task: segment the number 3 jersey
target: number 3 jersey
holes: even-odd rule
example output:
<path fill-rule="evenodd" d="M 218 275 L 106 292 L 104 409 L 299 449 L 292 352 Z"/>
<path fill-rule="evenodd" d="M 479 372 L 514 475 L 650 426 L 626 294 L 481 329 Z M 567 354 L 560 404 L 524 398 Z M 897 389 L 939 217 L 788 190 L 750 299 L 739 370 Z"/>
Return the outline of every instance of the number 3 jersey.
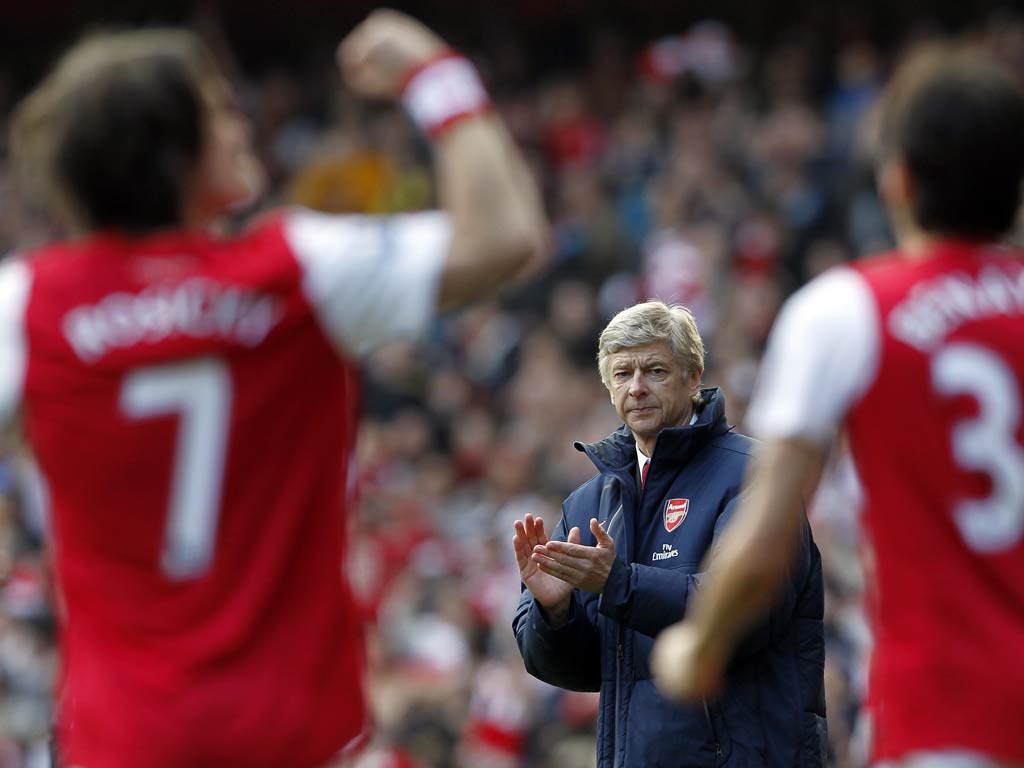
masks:
<path fill-rule="evenodd" d="M 1024 485 L 1024 430 L 1021 406 L 1024 393 L 1024 260 L 1019 252 L 991 246 L 946 242 L 928 246 L 921 258 L 893 253 L 825 274 L 794 295 L 781 314 L 770 343 L 749 417 L 753 430 L 766 439 L 802 438 L 826 444 L 839 426 L 845 426 L 865 494 L 864 520 L 874 553 L 876 583 L 871 586 L 875 637 L 869 692 L 876 759 L 897 758 L 914 750 L 969 749 L 1003 760 L 1024 763 Z"/>
<path fill-rule="evenodd" d="M 383 341 L 415 336 L 431 322 L 450 231 L 441 213 L 390 217 L 333 217 L 296 211 L 277 216 L 241 238 L 224 240 L 183 233 L 134 238 L 105 234 L 6 260 L 0 267 L 0 412 L 24 411 L 24 426 L 48 485 L 61 604 L 63 669 L 58 702 L 58 746 L 65 764 L 85 768 L 141 768 L 321 765 L 361 735 L 367 718 L 361 688 L 363 645 L 343 572 L 345 485 L 356 429 L 356 356 Z"/>

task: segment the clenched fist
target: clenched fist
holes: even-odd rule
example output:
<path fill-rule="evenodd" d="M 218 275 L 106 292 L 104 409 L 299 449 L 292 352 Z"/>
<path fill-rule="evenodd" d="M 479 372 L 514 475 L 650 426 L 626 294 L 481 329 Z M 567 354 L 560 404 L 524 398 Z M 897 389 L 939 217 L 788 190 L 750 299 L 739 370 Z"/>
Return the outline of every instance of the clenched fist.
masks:
<path fill-rule="evenodd" d="M 356 27 L 340 44 L 337 53 L 338 62 L 345 82 L 351 89 L 364 96 L 383 98 L 397 98 L 409 73 L 418 66 L 436 57 L 448 48 L 445 42 L 425 25 L 405 14 L 391 10 L 377 10 Z"/>
<path fill-rule="evenodd" d="M 671 626 L 659 635 L 651 656 L 651 667 L 658 687 L 666 697 L 681 701 L 696 700 L 715 693 L 721 684 L 727 659 L 720 649 L 703 644 L 695 627 L 684 621 Z"/>

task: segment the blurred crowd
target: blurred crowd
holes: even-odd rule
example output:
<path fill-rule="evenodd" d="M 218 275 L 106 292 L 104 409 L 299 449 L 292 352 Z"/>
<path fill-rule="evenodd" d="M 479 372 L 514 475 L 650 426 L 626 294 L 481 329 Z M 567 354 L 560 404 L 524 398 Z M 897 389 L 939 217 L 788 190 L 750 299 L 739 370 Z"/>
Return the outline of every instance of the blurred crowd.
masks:
<path fill-rule="evenodd" d="M 730 421 L 740 429 L 768 330 L 783 298 L 823 269 L 890 246 L 891 235 L 874 188 L 870 162 L 873 108 L 895 59 L 935 31 L 923 26 L 886 47 L 866 34 L 852 34 L 824 57 L 807 30 L 794 30 L 763 50 L 748 50 L 725 24 L 708 21 L 641 45 L 608 31 L 592 36 L 576 67 L 539 73 L 531 66 L 529 46 L 513 34 L 485 50 L 469 50 L 492 86 L 496 106 L 532 162 L 553 220 L 554 260 L 550 270 L 494 300 L 440 320 L 425 347 L 389 346 L 366 361 L 364 419 L 352 491 L 359 499 L 352 525 L 350 573 L 370 641 L 376 735 L 360 768 L 586 768 L 593 765 L 597 695 L 560 691 L 528 677 L 522 667 L 509 624 L 520 589 L 511 543 L 513 521 L 528 512 L 555 523 L 563 497 L 595 471 L 572 442 L 598 440 L 618 426 L 595 362 L 597 334 L 615 311 L 647 296 L 685 304 L 694 311 L 709 353 L 704 382 L 724 390 Z M 239 76 L 243 103 L 275 184 L 267 206 L 296 203 L 334 212 L 395 212 L 436 205 L 427 146 L 397 108 L 357 103 L 338 89 L 328 53 L 299 67 Z M 45 492 L 14 436 L 3 436 L 0 447 L 0 768 L 45 767 L 53 682 L 59 667 L 45 558 Z M 826 571 L 827 700 L 832 764 L 844 768 L 864 765 L 866 738 L 859 713 L 870 635 L 860 602 L 865 581 L 858 557 L 856 478 L 846 459 L 837 455 L 809 512 Z M 999 14 L 957 34 L 993 51 L 1024 77 L 1024 22 Z M 6 250 L 46 236 L 40 218 L 15 212 L 6 165 L 0 165 L 0 240 Z"/>

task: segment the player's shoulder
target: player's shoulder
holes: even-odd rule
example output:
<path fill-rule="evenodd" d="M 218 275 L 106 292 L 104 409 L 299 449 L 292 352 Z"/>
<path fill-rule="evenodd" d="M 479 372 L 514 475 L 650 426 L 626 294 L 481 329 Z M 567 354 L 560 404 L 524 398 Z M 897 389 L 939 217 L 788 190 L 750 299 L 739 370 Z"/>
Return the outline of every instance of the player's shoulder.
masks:
<path fill-rule="evenodd" d="M 248 222 L 243 229 L 229 237 L 216 238 L 210 241 L 207 266 L 214 275 L 228 282 L 250 285 L 272 284 L 286 278 L 293 280 L 298 271 L 296 260 L 287 235 L 289 208 L 275 208 L 260 214 Z"/>
<path fill-rule="evenodd" d="M 274 208 L 258 215 L 250 221 L 233 237 L 221 242 L 234 247 L 250 248 L 262 246 L 266 247 L 281 246 L 289 216 L 289 208 Z"/>
<path fill-rule="evenodd" d="M 33 275 L 39 278 L 63 278 L 74 284 L 81 279 L 78 273 L 92 242 L 91 237 L 75 240 L 61 240 L 49 242 L 13 255 L 4 262 L 22 262 Z"/>
<path fill-rule="evenodd" d="M 813 279 L 793 294 L 786 303 L 781 314 L 783 319 L 813 328 L 818 323 L 841 323 L 873 309 L 872 291 L 870 283 L 864 272 L 865 267 L 873 270 L 873 266 L 856 263 L 832 268 Z"/>
<path fill-rule="evenodd" d="M 843 266 L 855 271 L 867 279 L 889 276 L 904 271 L 913 264 L 900 249 L 892 249 L 860 258 Z"/>
<path fill-rule="evenodd" d="M 387 217 L 362 214 L 342 214 L 328 213 L 298 206 L 290 206 L 279 210 L 267 224 L 283 241 L 289 253 L 307 268 L 317 272 L 326 269 L 331 273 L 336 267 L 346 268 L 351 266 L 351 256 L 355 254 L 365 255 L 379 253 L 384 247 L 386 239 L 386 223 L 400 217 L 395 216 Z"/>
<path fill-rule="evenodd" d="M 880 331 L 881 312 L 878 292 L 874 290 L 858 265 L 854 266 L 842 265 L 828 270 L 808 283 L 791 296 L 782 308 L 773 330 L 769 347 L 769 354 L 781 353 L 788 366 L 811 356 L 829 360 L 849 352 L 855 347 L 874 348 Z"/>
<path fill-rule="evenodd" d="M 31 271 L 29 261 L 21 254 L 14 254 L 0 258 L 0 315 L 12 311 L 17 303 L 15 297 L 22 297 L 27 293 L 31 278 Z"/>

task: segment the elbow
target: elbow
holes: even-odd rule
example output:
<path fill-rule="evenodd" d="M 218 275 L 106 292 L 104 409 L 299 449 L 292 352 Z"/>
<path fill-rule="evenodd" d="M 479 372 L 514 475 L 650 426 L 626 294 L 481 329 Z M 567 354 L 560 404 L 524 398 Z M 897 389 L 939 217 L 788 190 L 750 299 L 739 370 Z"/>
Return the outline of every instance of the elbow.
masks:
<path fill-rule="evenodd" d="M 492 253 L 492 263 L 501 263 L 507 276 L 516 276 L 534 273 L 546 264 L 550 256 L 551 249 L 551 238 L 545 226 L 539 222 L 504 228 L 502 232 L 493 238 L 491 247 Z"/>
<path fill-rule="evenodd" d="M 442 310 L 452 309 L 496 291 L 515 280 L 524 279 L 540 271 L 548 257 L 549 249 L 546 234 L 542 229 L 522 226 L 484 232 L 455 234 L 442 281 L 438 304 Z"/>

